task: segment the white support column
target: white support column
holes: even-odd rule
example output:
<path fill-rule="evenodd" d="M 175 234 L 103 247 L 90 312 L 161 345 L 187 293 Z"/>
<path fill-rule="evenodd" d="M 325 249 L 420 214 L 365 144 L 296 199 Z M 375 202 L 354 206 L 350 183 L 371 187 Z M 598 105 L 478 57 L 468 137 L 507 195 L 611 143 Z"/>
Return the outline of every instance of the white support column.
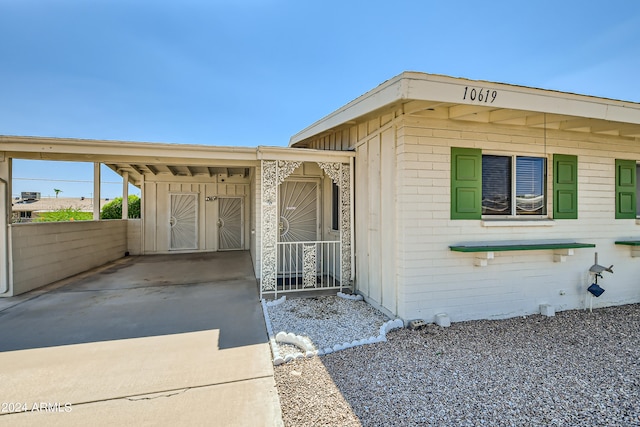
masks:
<path fill-rule="evenodd" d="M 277 296 L 277 275 L 278 261 L 277 246 L 279 230 L 278 195 L 278 186 L 299 167 L 303 163 L 301 161 L 269 160 L 261 160 L 261 201 L 262 205 L 261 216 L 261 230 L 262 234 L 261 249 L 261 274 L 260 299 L 264 291 L 273 291 L 276 298 Z"/>
<path fill-rule="evenodd" d="M 93 203 L 93 220 L 98 221 L 100 218 L 100 205 L 101 195 L 100 196 L 101 169 L 100 168 L 101 164 L 96 162 L 94 165 L 94 180 Z"/>
<path fill-rule="evenodd" d="M 12 280 L 12 261 L 11 246 L 10 242 L 11 238 L 11 232 L 10 228 L 11 222 L 11 159 L 6 157 L 6 153 L 0 151 L 0 296 L 11 296 Z"/>
<path fill-rule="evenodd" d="M 262 235 L 261 246 L 261 268 L 260 291 L 260 299 L 264 291 L 274 291 L 277 298 L 277 234 L 278 227 L 277 206 L 277 162 L 273 161 L 261 160 L 261 231 Z"/>
<path fill-rule="evenodd" d="M 317 163 L 326 175 L 327 174 L 340 189 L 340 230 L 341 270 L 340 274 L 341 286 L 347 287 L 352 285 L 352 281 L 354 277 L 353 270 L 353 261 L 354 257 L 353 248 L 353 191 L 352 192 L 353 182 L 352 164 L 353 158 L 349 164 L 321 162 Z"/>
<path fill-rule="evenodd" d="M 145 183 L 146 177 L 142 173 L 140 183 L 140 248 L 141 254 L 145 254 L 145 202 Z"/>
<path fill-rule="evenodd" d="M 128 184 L 129 186 L 128 177 L 128 172 L 124 171 L 122 174 L 123 181 L 122 204 L 122 218 L 123 220 L 128 219 Z"/>

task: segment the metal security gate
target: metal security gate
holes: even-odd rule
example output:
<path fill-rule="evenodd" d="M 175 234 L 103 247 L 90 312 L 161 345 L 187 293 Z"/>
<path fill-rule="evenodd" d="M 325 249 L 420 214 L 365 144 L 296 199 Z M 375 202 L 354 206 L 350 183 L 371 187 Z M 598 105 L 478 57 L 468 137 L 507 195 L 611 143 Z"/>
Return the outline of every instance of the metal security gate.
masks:
<path fill-rule="evenodd" d="M 302 242 L 314 242 L 319 240 L 318 214 L 319 208 L 318 203 L 319 199 L 318 195 L 319 187 L 316 181 L 285 181 L 280 185 L 279 200 L 279 209 L 280 219 L 279 223 L 278 264 L 278 277 L 283 288 L 297 287 L 301 285 L 305 287 L 316 287 L 316 261 L 317 256 L 315 244 L 303 245 Z"/>
<path fill-rule="evenodd" d="M 318 203 L 318 183 L 310 181 L 285 181 L 280 185 L 279 204 L 280 221 L 279 230 L 279 241 L 284 242 L 313 241 L 318 240 L 318 212 L 319 208 Z"/>
<path fill-rule="evenodd" d="M 243 198 L 231 198 L 223 197 L 218 199 L 219 206 L 218 213 L 218 225 L 219 235 L 218 249 L 222 251 L 227 250 L 240 250 L 244 248 L 243 233 Z"/>
<path fill-rule="evenodd" d="M 184 194 L 174 193 L 170 195 L 170 219 L 169 223 L 170 229 L 170 250 L 186 250 L 198 248 L 197 235 L 197 206 L 198 208 L 197 199 L 198 195 L 193 193 Z"/>
<path fill-rule="evenodd" d="M 289 178 L 303 163 L 302 161 L 280 160 L 263 160 L 261 162 L 261 224 L 260 295 L 273 294 L 276 299 L 279 292 L 305 291 L 311 289 L 339 289 L 352 286 L 352 198 L 351 191 L 353 178 L 351 165 L 344 162 L 316 162 L 330 180 L 339 187 L 338 208 L 339 239 L 323 241 L 319 226 L 319 212 L 322 212 L 319 179 Z"/>

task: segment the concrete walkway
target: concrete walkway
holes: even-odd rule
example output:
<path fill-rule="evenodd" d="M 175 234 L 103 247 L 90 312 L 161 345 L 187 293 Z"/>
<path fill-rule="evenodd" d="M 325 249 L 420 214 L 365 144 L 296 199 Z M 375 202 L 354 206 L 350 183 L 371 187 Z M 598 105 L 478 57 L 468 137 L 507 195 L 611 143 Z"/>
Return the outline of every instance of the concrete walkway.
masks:
<path fill-rule="evenodd" d="M 127 258 L 26 296 L 0 300 L 0 405 L 0 425 L 179 425 L 280 426 L 282 420 L 265 328 L 250 259 L 247 252 L 165 255 Z"/>

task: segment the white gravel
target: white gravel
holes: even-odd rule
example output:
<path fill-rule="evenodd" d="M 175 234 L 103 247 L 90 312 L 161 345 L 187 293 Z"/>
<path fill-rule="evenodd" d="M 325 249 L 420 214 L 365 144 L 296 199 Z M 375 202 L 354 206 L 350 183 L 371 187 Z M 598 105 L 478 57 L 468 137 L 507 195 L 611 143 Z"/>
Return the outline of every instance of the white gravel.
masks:
<path fill-rule="evenodd" d="M 344 425 L 385 426 L 389 425 L 472 426 L 640 426 L 640 304 L 586 311 L 567 311 L 550 318 L 538 315 L 495 321 L 476 321 L 456 323 L 446 329 L 431 324 L 421 331 L 398 330 L 388 333 L 388 342 L 357 347 L 319 357 L 300 359 L 274 368 L 286 426 Z M 320 313 L 304 311 L 309 318 L 322 317 Z M 342 325 L 350 321 L 342 317 Z"/>
<path fill-rule="evenodd" d="M 380 327 L 389 319 L 384 315 L 365 302 L 346 299 L 335 296 L 320 296 L 307 298 L 289 298 L 280 304 L 267 306 L 267 310 L 274 336 L 280 332 L 291 333 L 309 338 L 312 344 L 319 350 L 356 340 L 378 336 Z M 287 344 L 278 343 L 279 351 L 282 356 L 301 351 L 297 347 Z"/>

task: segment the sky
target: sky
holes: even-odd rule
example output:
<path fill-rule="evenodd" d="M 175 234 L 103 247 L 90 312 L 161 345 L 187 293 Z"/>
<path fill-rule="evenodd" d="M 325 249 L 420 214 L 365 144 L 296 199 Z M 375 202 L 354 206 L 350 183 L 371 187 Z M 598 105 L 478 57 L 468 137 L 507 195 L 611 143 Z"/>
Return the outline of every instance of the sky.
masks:
<path fill-rule="evenodd" d="M 0 134 L 232 146 L 287 146 L 290 136 L 403 71 L 416 71 L 541 88 L 640 102 L 640 2 L 632 0 L 582 1 L 431 1 L 327 0 L 319 1 L 281 0 L 0 0 Z M 13 193 L 40 191 L 44 197 L 58 187 L 66 197 L 91 196 L 92 165 L 14 160 Z M 118 175 L 104 171 L 103 196 L 114 197 L 122 193 Z"/>

